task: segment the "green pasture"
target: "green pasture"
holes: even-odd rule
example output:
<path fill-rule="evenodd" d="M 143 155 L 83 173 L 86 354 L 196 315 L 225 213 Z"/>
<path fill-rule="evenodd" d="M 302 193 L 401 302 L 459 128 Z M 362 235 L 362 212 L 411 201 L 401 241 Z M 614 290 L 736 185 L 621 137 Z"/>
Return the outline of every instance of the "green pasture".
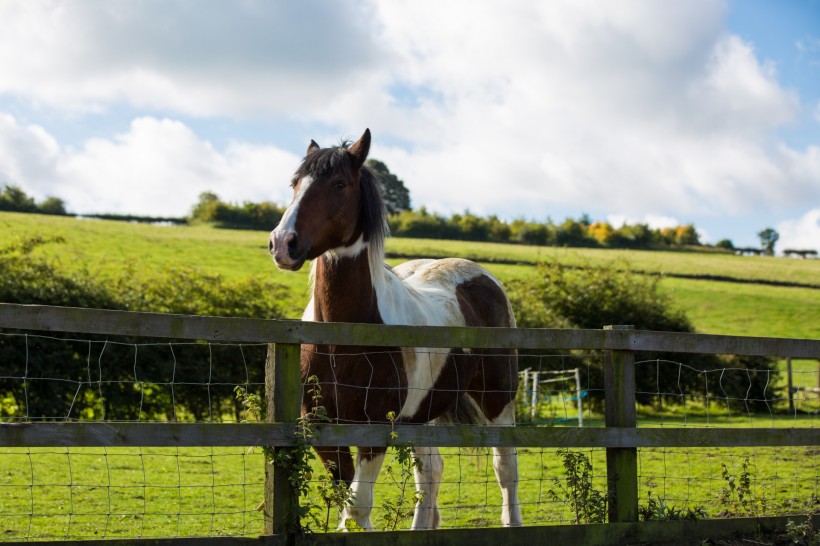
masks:
<path fill-rule="evenodd" d="M 263 498 L 264 463 L 261 451 L 238 448 L 0 448 L 0 540 L 226 535 L 256 535 L 262 532 L 262 515 L 257 509 Z M 415 256 L 461 256 L 482 262 L 504 283 L 534 275 L 533 263 L 549 259 L 576 266 L 616 264 L 643 272 L 665 275 L 660 285 L 674 304 L 685 311 L 699 332 L 758 336 L 820 338 L 820 261 L 747 257 L 711 253 L 573 249 L 390 238 L 387 247 L 391 265 Z M 37 248 L 33 254 L 49 258 L 72 273 L 106 279 L 138 275 L 157 276 L 169 267 L 184 266 L 230 279 L 252 276 L 270 276 L 288 287 L 287 315 L 297 318 L 308 299 L 308 269 L 295 273 L 277 272 L 267 251 L 268 233 L 217 229 L 207 226 L 170 227 L 0 212 L 0 248 L 22 237 L 39 236 L 54 240 Z M 648 494 L 678 508 L 703 508 L 708 516 L 801 513 L 816 508 L 820 484 L 817 446 L 795 448 L 717 449 L 645 449 L 639 451 L 640 503 L 646 506 Z M 444 527 L 471 527 L 499 524 L 500 496 L 486 450 L 447 449 L 440 503 Z M 640 409 L 639 426 L 738 426 L 759 428 L 762 435 L 771 427 L 817 427 L 818 395 L 800 392 L 797 411 L 789 415 L 782 400 L 771 414 L 729 416 L 717 404 L 694 405 Z M 549 495 L 564 474 L 556 449 L 521 449 L 520 454 L 520 494 L 525 524 L 571 523 L 569 507 Z M 400 496 L 400 487 L 383 471 L 377 487 L 373 523 L 382 529 L 383 502 Z M 726 497 L 729 478 L 739 479 L 745 457 L 749 456 L 750 504 Z M 793 361 L 795 386 L 818 387 L 818 362 L 813 360 Z M 595 487 L 605 490 L 604 450 L 585 450 L 593 464 Z M 600 415 L 587 414 L 587 426 L 601 426 Z M 574 415 L 574 407 L 543 411 Z M 307 502 L 320 503 L 314 492 Z M 398 527 L 409 528 L 408 519 Z"/>
<path fill-rule="evenodd" d="M 820 338 L 820 260 L 777 259 L 762 257 L 743 257 L 717 253 L 671 252 L 540 247 L 517 245 L 390 238 L 387 247 L 392 265 L 414 256 L 462 256 L 482 262 L 504 283 L 534 274 L 531 265 L 541 260 L 555 260 L 572 265 L 602 265 L 615 263 L 635 270 L 667 275 L 660 286 L 671 295 L 673 304 L 685 310 L 699 332 L 757 336 Z M 307 267 L 297 273 L 278 272 L 267 251 L 268 237 L 267 232 L 215 229 L 208 226 L 166 227 L 132 223 L 13 213 L 0 213 L 0 246 L 25 236 L 60 237 L 62 241 L 46 244 L 35 250 L 35 255 L 49 256 L 67 269 L 105 279 L 125 275 L 158 275 L 170 266 L 185 266 L 220 275 L 227 279 L 259 275 L 272 277 L 289 288 L 286 308 L 290 317 L 298 317 L 308 299 Z M 748 281 L 797 284 L 801 286 L 773 286 Z M 732 282 L 709 280 L 716 277 L 746 281 Z"/>
<path fill-rule="evenodd" d="M 261 451 L 238 448 L 110 448 L 0 449 L 4 467 L 0 481 L 0 540 L 228 535 L 259 535 L 264 527 L 258 506 L 263 500 L 264 462 Z M 648 496 L 680 509 L 704 509 L 707 517 L 797 514 L 813 509 L 819 494 L 816 446 L 792 448 L 720 449 L 639 449 L 640 505 L 646 505 Z M 490 450 L 442 449 L 445 470 L 439 500 L 443 527 L 499 526 L 500 494 L 492 469 Z M 523 448 L 519 450 L 519 493 L 525 525 L 574 523 L 573 513 L 563 501 L 555 479 L 564 480 L 562 462 L 555 449 Z M 397 500 L 403 488 L 383 470 L 378 480 L 372 520 L 377 529 L 386 529 L 384 500 Z M 745 456 L 749 458 L 750 495 L 745 505 L 726 497 L 729 477 L 739 478 Z M 605 492 L 605 454 L 603 449 L 584 449 L 593 466 L 593 487 Z M 314 505 L 324 521 L 325 507 L 315 491 L 301 503 Z M 392 450 L 384 463 L 399 471 Z M 336 509 L 330 509 L 330 528 L 334 528 L 338 519 Z M 409 529 L 410 518 L 399 521 L 398 529 Z M 414 487 L 411 479 L 404 492 L 411 493 Z M 557 500 L 550 495 L 551 490 L 559 494 Z M 723 476 L 724 463 L 730 475 Z"/>

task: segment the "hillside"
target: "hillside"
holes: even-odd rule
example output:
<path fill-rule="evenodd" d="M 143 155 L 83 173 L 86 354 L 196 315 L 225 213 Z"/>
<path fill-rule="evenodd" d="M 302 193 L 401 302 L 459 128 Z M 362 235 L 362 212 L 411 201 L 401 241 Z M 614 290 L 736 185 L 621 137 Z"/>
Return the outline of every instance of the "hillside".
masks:
<path fill-rule="evenodd" d="M 550 259 L 574 266 L 611 264 L 641 272 L 664 275 L 661 287 L 671 295 L 675 304 L 686 311 L 698 330 L 705 333 L 820 338 L 820 260 L 750 257 L 713 253 L 613 250 L 543 247 L 392 238 L 387 245 L 390 263 L 398 263 L 410 257 L 427 256 L 460 256 L 482 262 L 502 281 L 533 274 L 532 264 Z M 0 247 L 21 237 L 34 236 L 59 239 L 35 249 L 35 255 L 48 256 L 66 268 L 103 279 L 136 274 L 155 274 L 170 266 L 183 265 L 232 278 L 273 275 L 280 282 L 288 286 L 292 299 L 285 304 L 295 318 L 307 300 L 307 269 L 297 273 L 279 273 L 270 259 L 267 248 L 268 232 L 258 231 L 220 230 L 205 226 L 170 227 L 30 214 L 0 213 Z"/>

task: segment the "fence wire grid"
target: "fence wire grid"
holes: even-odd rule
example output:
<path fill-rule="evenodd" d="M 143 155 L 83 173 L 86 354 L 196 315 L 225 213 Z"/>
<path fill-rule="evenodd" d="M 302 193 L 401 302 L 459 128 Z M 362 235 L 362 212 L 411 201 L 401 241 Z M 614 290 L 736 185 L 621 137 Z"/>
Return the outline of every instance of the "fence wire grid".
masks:
<path fill-rule="evenodd" d="M 232 448 L 65 448 L 0 448 L 0 540 L 192 536 L 252 536 L 262 534 L 265 460 L 262 450 L 249 445 Z M 129 422 L 237 422 L 260 419 L 236 398 L 236 387 L 264 399 L 265 344 L 150 342 L 0 333 L 0 418 L 5 422 L 84 421 Z M 812 446 L 779 448 L 656 448 L 639 450 L 640 505 L 642 518 L 745 516 L 804 512 L 820 508 L 820 449 Z M 700 369 L 697 362 L 654 358 L 636 362 L 638 427 L 751 427 L 766 430 L 783 427 L 816 427 L 820 401 L 815 389 L 819 380 L 817 361 L 792 361 L 792 388 L 790 392 L 782 361 Z M 520 381 L 515 397 L 517 426 L 603 427 L 603 355 L 595 353 L 534 354 L 522 351 L 518 363 Z M 443 448 L 444 470 L 439 497 L 442 527 L 499 526 L 501 497 L 488 448 Z M 567 464 L 567 450 L 556 448 L 519 448 L 519 498 L 525 525 L 591 522 L 589 513 L 578 509 Z M 398 463 L 390 449 L 376 484 L 372 520 L 378 529 L 407 529 L 412 518 L 391 508 L 416 487 L 412 481 L 396 480 Z M 584 455 L 574 467 L 593 491 L 606 492 L 605 448 L 569 450 Z M 314 507 L 331 530 L 338 524 L 338 509 L 325 507 L 317 491 L 320 464 L 314 460 L 316 483 L 302 503 Z M 326 383 L 319 386 L 325 393 L 340 386 Z M 598 502 L 592 495 L 583 510 Z"/>

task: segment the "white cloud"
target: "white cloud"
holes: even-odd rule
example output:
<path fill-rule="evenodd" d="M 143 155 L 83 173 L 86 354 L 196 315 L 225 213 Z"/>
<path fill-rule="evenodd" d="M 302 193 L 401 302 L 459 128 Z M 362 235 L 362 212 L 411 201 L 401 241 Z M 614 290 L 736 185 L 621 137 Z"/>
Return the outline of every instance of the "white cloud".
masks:
<path fill-rule="evenodd" d="M 372 70 L 377 54 L 367 29 L 370 25 L 368 10 L 350 2 L 322 2 L 315 0 L 297 3 L 250 0 L 226 3 L 218 0 L 182 1 L 157 1 L 110 0 L 105 2 L 67 2 L 51 0 L 0 3 L 0 20 L 8 22 L 0 36 L 0 92 L 21 95 L 32 101 L 58 109 L 97 111 L 120 101 L 138 108 L 158 108 L 198 115 L 236 115 L 281 114 L 322 105 L 329 95 L 351 93 L 360 74 Z M 317 76 L 333 82 L 333 86 L 317 86 Z"/>
<path fill-rule="evenodd" d="M 213 191 L 227 201 L 270 200 L 285 203 L 289 196 L 288 181 L 299 160 L 297 156 L 277 148 L 233 142 L 220 152 L 182 123 L 165 119 L 141 118 L 135 120 L 127 132 L 110 139 L 92 139 L 78 149 L 62 148 L 41 128 L 19 126 L 11 116 L 1 116 L 0 121 L 0 159 L 1 172 L 6 172 L 30 194 L 40 198 L 46 195 L 54 195 L 65 200 L 70 211 L 79 213 L 108 212 L 174 216 L 186 215 L 202 191 Z"/>
<path fill-rule="evenodd" d="M 777 224 L 776 229 L 780 236 L 778 243 L 778 249 L 816 250 L 820 253 L 820 208 L 815 208 L 805 213 L 802 217 L 781 222 Z"/>
<path fill-rule="evenodd" d="M 98 189 L 97 204 L 110 196 L 114 208 L 155 203 L 189 201 L 204 180 L 241 200 L 259 198 L 259 181 L 234 191 L 229 179 L 262 180 L 261 173 L 288 162 L 288 174 L 295 165 L 292 155 L 272 147 L 236 143 L 219 150 L 173 118 L 191 115 L 216 118 L 282 120 L 319 128 L 321 135 L 357 135 L 368 125 L 374 132 L 373 155 L 382 159 L 409 185 L 414 202 L 442 211 L 470 210 L 509 216 L 543 217 L 558 208 L 642 217 L 648 211 L 667 217 L 718 216 L 778 212 L 820 200 L 820 145 L 794 150 L 781 142 L 776 131 L 801 113 L 800 98 L 778 84 L 776 66 L 759 61 L 753 45 L 725 31 L 726 2 L 710 0 L 671 3 L 634 0 L 620 2 L 511 0 L 502 6 L 488 2 L 446 1 L 434 5 L 410 0 L 355 2 L 185 2 L 112 0 L 103 4 L 29 0 L 0 3 L 0 19 L 13 22 L 0 37 L 0 94 L 81 117 L 88 110 L 101 116 L 121 105 L 164 112 L 161 116 L 138 119 L 125 134 L 85 142 L 76 150 L 67 150 L 40 129 L 22 127 L 14 133 L 35 143 L 4 167 L 21 181 L 46 180 L 36 169 L 55 169 L 79 204 L 84 183 Z M 110 188 L 113 182 L 150 191 L 151 197 L 125 197 Z"/>
<path fill-rule="evenodd" d="M 434 90 L 433 98 L 415 108 L 410 121 L 390 112 L 383 124 L 413 142 L 412 154 L 397 149 L 380 152 L 411 183 L 416 202 L 436 203 L 440 209 L 511 210 L 538 217 L 558 205 L 639 215 L 649 210 L 668 215 L 733 214 L 789 206 L 808 198 L 820 199 L 815 146 L 800 152 L 778 145 L 772 130 L 793 119 L 799 110 L 798 97 L 778 86 L 774 66 L 758 62 L 751 45 L 721 30 L 725 7 L 719 2 L 664 4 L 633 2 L 602 5 L 598 2 L 507 3 L 502 11 L 487 4 L 470 4 L 462 24 L 453 27 L 450 17 L 430 17 L 423 3 L 379 3 L 385 38 L 404 60 L 398 77 L 408 86 Z M 348 124 L 365 115 L 366 106 L 348 109 Z"/>

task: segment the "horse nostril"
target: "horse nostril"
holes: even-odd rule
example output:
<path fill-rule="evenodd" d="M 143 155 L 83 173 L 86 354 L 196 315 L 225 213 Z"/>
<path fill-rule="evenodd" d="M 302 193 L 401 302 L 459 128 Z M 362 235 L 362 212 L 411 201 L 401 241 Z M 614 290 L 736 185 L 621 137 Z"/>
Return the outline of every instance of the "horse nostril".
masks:
<path fill-rule="evenodd" d="M 274 249 L 274 244 L 272 239 L 269 239 L 269 252 L 271 252 L 272 253 Z"/>
<path fill-rule="evenodd" d="M 298 240 L 298 236 L 294 233 L 287 241 L 288 254 L 289 254 L 291 258 L 294 258 L 297 253 Z"/>

